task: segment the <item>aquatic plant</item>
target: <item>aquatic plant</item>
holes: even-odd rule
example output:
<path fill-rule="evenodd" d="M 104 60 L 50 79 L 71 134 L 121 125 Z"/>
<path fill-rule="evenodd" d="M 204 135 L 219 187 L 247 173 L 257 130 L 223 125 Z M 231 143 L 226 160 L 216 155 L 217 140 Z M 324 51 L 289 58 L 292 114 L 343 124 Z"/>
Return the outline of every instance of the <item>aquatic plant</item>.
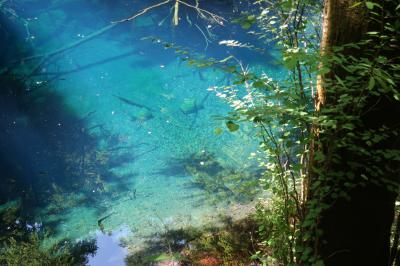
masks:
<path fill-rule="evenodd" d="M 174 260 L 177 263 L 185 265 L 225 265 L 229 266 L 238 265 L 247 265 L 252 262 L 257 262 L 250 257 L 257 251 L 257 244 L 260 240 L 257 231 L 259 225 L 251 217 L 237 221 L 232 221 L 231 218 L 221 217 L 221 226 L 218 227 L 213 224 L 207 224 L 201 227 L 187 227 L 175 230 L 171 229 L 155 238 L 150 238 L 145 248 L 128 256 L 127 261 L 127 265 L 148 265 L 157 262 L 166 262 Z M 165 245 L 166 241 L 170 243 L 171 253 L 165 250 Z"/>
<path fill-rule="evenodd" d="M 22 238 L 24 234 L 24 230 L 20 230 L 23 225 L 21 219 L 21 209 L 22 203 L 20 199 L 16 199 L 18 200 L 10 201 L 0 206 L 0 243 L 2 243 L 10 237 L 15 237 Z"/>
<path fill-rule="evenodd" d="M 185 169 L 192 177 L 191 184 L 203 189 L 209 199 L 213 202 L 228 201 L 247 202 L 253 200 L 260 191 L 257 187 L 259 174 L 249 169 L 233 169 L 222 166 L 221 163 L 216 160 L 214 155 L 203 151 L 205 152 L 193 153 L 184 163 Z"/>
<path fill-rule="evenodd" d="M 40 241 L 39 237 L 35 234 L 31 234 L 29 238 L 26 241 L 18 242 L 13 238 L 8 239 L 0 250 L 0 264 L 9 266 L 28 265 L 36 266 L 49 265 L 61 266 L 66 265 L 75 265 L 73 256 L 67 251 L 63 249 L 53 248 L 47 250 L 43 250 L 40 246 Z"/>
<path fill-rule="evenodd" d="M 1 242 L 0 253 L 0 265 L 15 266 L 25 265 L 40 266 L 82 266 L 87 264 L 87 256 L 94 253 L 97 248 L 94 241 L 82 241 L 73 243 L 68 240 L 63 240 L 56 243 L 49 247 L 44 247 L 41 243 L 46 239 L 46 235 L 41 236 L 35 232 L 33 233 L 28 233 L 23 240 L 16 240 L 15 238 L 11 237 L 6 240 Z"/>
<path fill-rule="evenodd" d="M 58 266 L 77 265 L 85 265 L 87 254 L 93 253 L 97 248 L 92 241 L 72 242 L 66 239 L 53 244 L 44 246 L 43 244 L 51 234 L 51 229 L 44 228 L 42 222 L 29 222 L 29 217 L 24 217 L 23 206 L 20 200 L 15 200 L 1 206 L 0 211 L 0 222 L 1 226 L 0 233 L 0 265 L 14 266 L 25 265 L 39 266 L 44 265 L 54 265 Z"/>

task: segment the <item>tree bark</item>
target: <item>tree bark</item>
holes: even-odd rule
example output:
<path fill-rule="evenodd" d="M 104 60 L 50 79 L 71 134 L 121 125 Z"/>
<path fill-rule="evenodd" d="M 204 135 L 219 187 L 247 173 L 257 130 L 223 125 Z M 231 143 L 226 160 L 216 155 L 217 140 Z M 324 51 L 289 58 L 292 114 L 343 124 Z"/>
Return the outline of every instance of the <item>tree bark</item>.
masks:
<path fill-rule="evenodd" d="M 322 235 L 313 245 L 317 256 L 321 257 L 327 266 L 352 265 L 366 265 L 377 266 L 388 265 L 390 245 L 390 231 L 394 215 L 394 208 L 396 193 L 390 191 L 384 186 L 377 185 L 373 183 L 368 183 L 364 186 L 358 186 L 349 192 L 350 201 L 343 198 L 333 201 L 321 202 L 331 206 L 322 212 L 319 218 L 317 229 L 322 231 Z M 323 36 L 321 44 L 321 54 L 326 55 L 331 53 L 332 47 L 358 42 L 364 38 L 367 31 L 376 30 L 377 24 L 368 18 L 368 11 L 364 3 L 354 8 L 349 8 L 357 2 L 350 0 L 325 0 L 323 27 Z M 383 126 L 394 128 L 398 127 L 399 119 L 393 114 L 400 114 L 399 102 L 388 98 L 370 95 L 368 99 L 369 106 L 374 106 L 361 117 L 362 125 L 353 129 L 358 132 L 373 129 L 377 129 Z M 317 77 L 317 97 L 315 105 L 318 113 L 335 105 L 336 96 L 331 95 L 325 86 L 325 81 L 336 75 L 344 80 L 348 73 L 339 67 L 333 66 L 326 75 Z M 325 172 L 345 171 L 349 168 L 348 161 L 364 160 L 345 147 L 337 151 L 335 155 L 339 157 L 339 162 L 327 167 L 317 166 L 311 157 L 310 160 L 314 167 Z M 320 134 L 316 126 L 315 135 L 316 139 L 322 140 L 322 145 L 313 148 L 326 154 L 329 149 L 329 143 L 323 143 L 328 137 Z M 377 148 L 384 148 L 399 149 L 399 137 L 386 140 Z M 363 57 L 363 51 L 346 49 L 342 53 L 356 57 Z M 381 174 L 380 178 L 390 178 L 395 181 L 399 179 L 391 170 Z M 385 8 L 396 8 L 394 1 L 383 1 L 377 1 Z M 310 185 L 319 180 L 320 176 L 314 171 L 309 180 Z M 386 169 L 385 160 L 382 160 L 382 165 L 377 165 L 382 169 Z M 360 148 L 371 149 L 371 148 L 360 142 Z M 310 188 L 308 199 L 313 199 L 313 192 Z M 394 57 L 397 55 L 388 53 L 386 57 Z M 361 171 L 354 174 L 357 176 L 365 174 Z M 345 189 L 344 184 L 339 184 L 343 189 Z M 340 134 L 335 139 L 340 139 Z"/>

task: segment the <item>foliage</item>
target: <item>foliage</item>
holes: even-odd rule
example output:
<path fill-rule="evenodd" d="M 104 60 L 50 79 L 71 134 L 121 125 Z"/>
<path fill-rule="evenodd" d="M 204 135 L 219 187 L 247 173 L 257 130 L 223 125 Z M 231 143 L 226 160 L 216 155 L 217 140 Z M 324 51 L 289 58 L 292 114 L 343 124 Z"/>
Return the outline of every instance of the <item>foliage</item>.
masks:
<path fill-rule="evenodd" d="M 1 250 L 0 253 L 0 264 L 9 266 L 26 265 L 39 266 L 46 265 L 50 266 L 65 265 L 75 265 L 73 256 L 66 251 L 66 250 L 55 247 L 48 250 L 43 250 L 40 246 L 40 240 L 37 234 L 32 234 L 27 241 L 17 242 L 14 238 L 10 238 Z"/>
<path fill-rule="evenodd" d="M 260 204 L 257 214 L 259 214 L 258 221 L 262 223 L 259 231 L 264 234 L 263 248 L 268 247 L 269 253 L 259 253 L 256 257 L 262 261 L 287 265 L 296 261 L 296 246 L 304 216 L 304 206 L 305 194 L 302 181 L 308 172 L 307 163 L 313 113 L 312 97 L 315 89 L 313 83 L 319 61 L 320 18 L 321 6 L 318 2 L 298 0 L 300 1 L 277 1 L 273 3 L 266 1 L 257 1 L 256 4 L 260 11 L 258 15 L 244 14 L 244 18 L 233 21 L 248 30 L 253 24 L 258 27 L 249 33 L 257 36 L 268 45 L 279 50 L 283 57 L 282 71 L 287 71 L 287 77 L 275 80 L 266 72 L 258 72 L 244 66 L 232 56 L 223 59 L 205 58 L 180 46 L 161 41 L 157 38 L 149 38 L 154 42 L 175 50 L 182 60 L 195 67 L 215 67 L 233 76 L 233 83 L 226 86 L 215 86 L 210 88 L 216 95 L 229 103 L 233 111 L 225 117 L 227 129 L 231 132 L 240 131 L 240 123 L 252 123 L 257 128 L 260 141 L 260 149 L 252 155 L 264 172 L 261 182 L 264 189 L 271 197 L 268 204 Z M 219 187 L 226 187 L 219 177 L 207 178 L 200 170 L 195 179 L 214 194 Z M 242 45 L 237 41 L 221 41 L 220 44 L 242 47 L 261 52 L 262 50 L 249 45 Z M 253 191 L 255 183 L 254 182 L 243 191 Z M 216 129 L 216 134 L 220 134 L 222 129 Z"/>
<path fill-rule="evenodd" d="M 148 265 L 155 262 L 167 262 L 173 260 L 178 261 L 183 265 L 248 265 L 253 261 L 257 261 L 257 258 L 251 258 L 251 255 L 255 253 L 257 249 L 257 244 L 260 240 L 257 230 L 258 226 L 257 221 L 251 217 L 237 221 L 233 221 L 229 218 L 225 217 L 221 217 L 221 226 L 219 227 L 214 224 L 210 225 L 205 225 L 200 228 L 194 227 L 188 227 L 174 230 L 170 229 L 166 230 L 157 237 L 152 237 L 148 243 L 148 247 L 138 252 L 131 254 L 127 259 L 127 265 Z"/>
<path fill-rule="evenodd" d="M 203 259 L 209 257 L 213 257 L 221 263 L 217 265 L 246 265 L 252 261 L 250 255 L 256 252 L 256 247 L 258 238 L 256 221 L 251 218 L 246 219 L 234 222 L 228 220 L 222 229 L 213 228 L 209 228 L 204 231 L 202 235 L 190 242 L 191 246 L 184 249 L 183 252 L 186 255 L 184 261 L 191 265 L 202 265 L 198 263 Z"/>
<path fill-rule="evenodd" d="M 385 125 L 375 128 L 366 126 L 365 118 L 382 101 L 392 104 L 400 99 L 398 88 L 400 79 L 398 58 L 393 56 L 398 47 L 399 23 L 398 19 L 400 8 L 386 10 L 380 4 L 367 1 L 357 3 L 352 9 L 363 4 L 370 13 L 369 23 L 377 23 L 377 31 L 370 31 L 361 42 L 335 47 L 321 58 L 319 50 L 320 36 L 320 15 L 322 8 L 320 1 L 282 1 L 259 1 L 260 16 L 245 14 L 243 18 L 235 21 L 247 30 L 255 23 L 259 29 L 250 32 L 281 50 L 284 68 L 288 71 L 287 79 L 274 80 L 266 73 L 258 73 L 241 65 L 224 65 L 230 58 L 220 60 L 186 59 L 189 64 L 200 67 L 209 66 L 218 67 L 234 76 L 234 82 L 227 86 L 212 88 L 218 96 L 228 101 L 234 110 L 226 118 L 229 131 L 239 130 L 239 122 L 252 122 L 258 128 L 261 141 L 257 158 L 260 166 L 266 169 L 262 182 L 265 188 L 272 195 L 267 204 L 259 204 L 258 217 L 261 223 L 260 230 L 265 239 L 262 244 L 270 248 L 271 254 L 258 253 L 261 261 L 272 261 L 286 265 L 301 264 L 321 265 L 322 261 L 315 254 L 317 247 L 313 248 L 304 243 L 316 243 L 323 232 L 318 230 L 319 215 L 338 198 L 348 198 L 352 189 L 370 184 L 382 185 L 397 194 L 399 187 L 398 179 L 395 173 L 400 159 L 399 150 L 387 144 L 391 140 L 398 139 L 399 131 L 397 125 Z M 317 74 L 323 76 L 328 105 L 321 110 L 314 110 L 313 102 Z M 344 163 L 339 156 L 345 149 L 352 159 Z M 349 50 L 361 56 L 349 56 Z M 236 46 L 242 46 L 236 41 L 229 41 Z M 331 71 L 340 69 L 340 74 Z"/>
<path fill-rule="evenodd" d="M 392 103 L 400 100 L 398 85 L 400 81 L 400 64 L 396 53 L 399 47 L 398 38 L 400 31 L 400 7 L 388 10 L 377 3 L 369 1 L 356 2 L 351 8 L 365 8 L 369 13 L 370 20 L 365 23 L 377 23 L 377 30 L 369 32 L 361 42 L 335 47 L 321 59 L 319 50 L 321 1 L 314 0 L 281 0 L 272 2 L 260 0 L 254 4 L 259 8 L 259 14 L 243 14 L 243 18 L 234 21 L 268 44 L 276 47 L 282 55 L 282 69 L 287 72 L 287 78 L 272 79 L 268 72 L 259 73 L 238 63 L 230 64 L 235 59 L 231 56 L 220 60 L 196 55 L 190 59 L 188 49 L 162 42 L 166 48 L 172 48 L 190 65 L 198 67 L 217 67 L 233 76 L 234 80 L 231 85 L 212 88 L 218 96 L 226 100 L 232 107 L 233 112 L 226 116 L 226 126 L 230 132 L 240 131 L 240 123 L 254 123 L 260 138 L 260 148 L 253 157 L 265 171 L 261 180 L 263 187 L 271 196 L 266 203 L 262 201 L 257 210 L 256 219 L 262 240 L 257 254 L 253 257 L 270 265 L 274 263 L 286 265 L 322 265 L 312 248 L 304 243 L 317 242 L 322 233 L 317 228 L 319 216 L 333 202 L 339 198 L 348 198 L 352 189 L 370 184 L 382 185 L 397 193 L 399 189 L 397 173 L 400 151 L 386 143 L 399 137 L 398 125 L 385 125 L 374 128 L 367 127 L 365 119 L 380 102 Z M 221 171 L 209 157 L 192 159 L 203 163 L 201 168 L 196 165 L 186 167 L 195 177 L 195 183 L 211 194 L 234 196 L 243 194 L 255 186 L 251 176 L 245 176 L 241 173 Z M 198 236 L 197 248 L 215 256 L 226 265 L 234 265 L 234 251 L 242 250 L 236 240 L 231 239 L 233 232 L 221 232 Z M 316 75 L 323 76 L 328 103 L 322 110 L 314 110 Z M 235 41 L 222 41 L 221 43 L 254 49 Z M 344 150 L 352 159 L 344 164 L 340 157 Z M 187 101 L 185 108 L 189 111 L 196 105 Z M 199 259 L 193 252 L 188 250 L 194 260 Z M 239 258 L 245 258 L 247 252 L 242 252 Z M 246 184 L 245 190 L 236 186 Z M 222 129 L 216 129 L 216 134 L 221 134 Z M 8 249 L 13 255 L 17 249 Z M 178 1 L 174 10 L 178 13 Z M 357 57 L 351 56 L 351 52 L 357 53 Z"/>
<path fill-rule="evenodd" d="M 63 240 L 56 243 L 49 247 L 44 245 L 50 233 L 48 230 L 44 231 L 41 224 L 35 223 L 31 225 L 27 222 L 28 218 L 24 217 L 22 213 L 22 203 L 19 201 L 14 201 L 0 207 L 0 222 L 2 226 L 0 241 L 0 265 L 18 266 L 21 265 L 50 265 L 85 265 L 87 259 L 87 255 L 93 253 L 97 248 L 94 241 L 84 241 L 72 243 L 68 240 Z"/>
<path fill-rule="evenodd" d="M 327 51 L 323 59 L 323 66 L 318 72 L 324 79 L 324 94 L 323 107 L 312 118 L 316 127 L 313 141 L 314 149 L 314 163 L 310 177 L 310 199 L 307 203 L 307 212 L 302 229 L 309 233 L 302 240 L 318 243 L 323 232 L 318 230 L 318 218 L 323 211 L 329 208 L 331 204 L 340 199 L 350 200 L 351 191 L 361 187 L 374 186 L 382 186 L 390 193 L 398 194 L 399 188 L 398 170 L 400 159 L 400 150 L 397 144 L 399 140 L 399 129 L 397 123 L 383 117 L 377 118 L 384 108 L 398 110 L 399 103 L 400 63 L 396 54 L 399 46 L 398 35 L 400 31 L 399 9 L 389 8 L 395 5 L 385 1 L 379 3 L 367 2 L 357 2 L 352 8 L 359 8 L 368 13 L 368 20 L 364 22 L 377 30 L 367 32 L 359 43 L 351 43 L 338 47 L 332 47 L 331 51 Z M 315 260 L 315 256 L 309 254 L 302 261 Z M 314 244 L 313 253 L 318 249 L 318 245 Z M 340 160 L 341 155 L 345 157 L 347 161 Z"/>
<path fill-rule="evenodd" d="M 254 199 L 256 195 L 261 191 L 258 188 L 258 174 L 248 169 L 232 169 L 224 167 L 217 161 L 213 155 L 205 152 L 196 153 L 191 155 L 189 161 L 190 163 L 185 165 L 185 168 L 188 173 L 193 176 L 192 184 L 204 190 L 209 199 L 215 202 L 225 201 L 248 202 Z"/>
<path fill-rule="evenodd" d="M 310 124 L 312 113 L 313 81 L 318 64 L 319 52 L 319 20 L 320 6 L 317 2 L 305 1 L 277 1 L 273 3 L 265 1 L 258 1 L 261 12 L 256 17 L 257 30 L 251 32 L 270 45 L 274 46 L 281 52 L 283 59 L 282 70 L 287 69 L 287 79 L 279 79 L 275 80 L 266 73 L 257 73 L 239 64 L 238 70 L 234 71 L 236 78 L 232 85 L 214 88 L 218 96 L 228 100 L 234 110 L 233 114 L 228 117 L 236 117 L 236 121 L 253 123 L 259 131 L 260 143 L 260 148 L 254 157 L 265 170 L 261 183 L 271 197 L 267 202 L 259 205 L 256 217 L 261 225 L 259 229 L 264 238 L 261 244 L 269 253 L 258 253 L 258 258 L 266 263 L 274 263 L 286 265 L 296 262 L 296 244 L 301 232 L 300 228 L 304 217 L 304 202 L 305 196 L 302 182 L 308 171 L 306 164 L 308 156 L 311 130 Z M 247 92 L 243 97 L 242 89 Z"/>
<path fill-rule="evenodd" d="M 388 18 L 399 17 L 398 10 L 386 10 L 377 3 L 365 2 L 365 6 L 370 10 L 370 23 L 377 23 L 378 31 L 368 32 L 366 38 L 359 43 L 354 43 L 335 48 L 321 59 L 318 55 L 319 32 L 312 33 L 313 26 L 318 24 L 318 19 L 312 16 L 311 10 L 320 8 L 319 2 L 301 1 L 279 1 L 273 5 L 263 9 L 258 19 L 264 33 L 261 37 L 275 42 L 282 50 L 284 66 L 289 70 L 290 79 L 286 81 L 278 80 L 274 82 L 267 76 L 256 79 L 253 73 L 242 71 L 242 76 L 252 76 L 253 84 L 243 79 L 237 84 L 243 84 L 249 93 L 238 102 L 234 86 L 222 88 L 221 92 L 227 98 L 244 121 L 253 121 L 261 130 L 262 143 L 261 147 L 266 153 L 268 162 L 260 164 L 268 169 L 264 183 L 273 195 L 269 203 L 259 209 L 259 216 L 266 224 L 259 229 L 274 228 L 263 243 L 275 249 L 272 256 L 285 265 L 297 262 L 303 265 L 323 263 L 314 255 L 317 247 L 312 248 L 304 243 L 316 243 L 323 232 L 318 230 L 318 218 L 322 211 L 330 207 L 329 202 L 333 203 L 337 198 L 348 198 L 352 189 L 370 184 L 382 185 L 391 191 L 398 192 L 399 185 L 396 173 L 399 160 L 399 150 L 387 143 L 398 138 L 398 126 L 387 124 L 374 128 L 367 126 L 368 115 L 383 101 L 387 104 L 398 104 L 399 98 L 398 88 L 400 73 L 399 61 L 393 55 L 398 44 L 399 20 L 384 23 Z M 316 112 L 312 109 L 313 81 L 317 74 L 325 75 L 324 86 L 329 104 Z M 344 149 L 351 160 L 344 163 L 339 159 Z M 313 4 L 309 11 L 304 10 L 305 3 Z M 326 76 L 333 69 L 341 71 L 330 76 Z M 357 57 L 349 56 L 349 51 L 361 55 Z M 314 161 L 312 165 L 307 163 L 311 155 Z M 317 65 L 322 61 L 324 66 L 318 70 Z M 255 93 L 251 89 L 259 89 L 263 93 Z M 311 192 L 312 200 L 306 200 Z M 310 129 L 318 128 L 317 134 Z M 308 178 L 317 177 L 308 183 Z"/>

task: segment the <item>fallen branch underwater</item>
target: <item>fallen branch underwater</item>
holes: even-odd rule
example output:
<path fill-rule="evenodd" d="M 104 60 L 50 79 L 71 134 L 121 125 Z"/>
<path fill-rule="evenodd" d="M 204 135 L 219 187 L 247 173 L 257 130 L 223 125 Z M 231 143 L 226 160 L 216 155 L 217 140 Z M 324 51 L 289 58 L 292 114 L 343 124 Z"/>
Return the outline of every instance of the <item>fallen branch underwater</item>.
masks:
<path fill-rule="evenodd" d="M 117 212 L 114 211 L 109 214 L 99 219 L 98 218 L 97 224 L 98 222 L 98 226 L 103 234 L 104 232 L 105 234 L 105 229 L 103 223 L 102 223 L 103 221 L 111 216 Z"/>
<path fill-rule="evenodd" d="M 36 73 L 38 69 L 40 69 L 46 62 L 48 60 L 52 57 L 59 54 L 71 49 L 75 48 L 107 32 L 115 27 L 120 24 L 124 22 L 130 21 L 144 14 L 150 10 L 160 6 L 168 3 L 173 0 L 167 0 L 165 1 L 143 9 L 139 12 L 129 18 L 118 21 L 115 21 L 108 25 L 94 32 L 79 40 L 73 42 L 62 47 L 47 53 L 35 55 L 23 58 L 12 63 L 11 62 L 11 67 L 15 67 L 19 64 L 23 63 L 37 59 L 41 59 L 41 61 L 36 65 L 28 76 L 29 77 Z M 11 70 L 9 67 L 6 67 L 0 71 L 0 75 L 7 73 Z"/>
<path fill-rule="evenodd" d="M 205 45 L 205 50 L 207 50 L 208 46 L 211 41 L 207 38 L 205 34 L 197 24 L 194 24 L 203 36 L 205 40 L 206 46 Z"/>
<path fill-rule="evenodd" d="M 188 7 L 194 9 L 199 13 L 202 18 L 207 18 L 206 14 L 213 20 L 220 25 L 223 25 L 223 21 L 227 21 L 225 19 L 217 15 L 206 10 L 200 8 L 197 2 L 196 6 L 191 5 L 181 0 L 167 0 L 145 8 L 140 11 L 134 15 L 128 18 L 112 22 L 108 25 L 88 35 L 82 39 L 78 40 L 59 48 L 47 53 L 29 56 L 12 62 L 9 66 L 4 68 L 0 70 L 0 75 L 8 73 L 16 66 L 23 63 L 37 59 L 41 59 L 40 61 L 26 77 L 30 77 L 36 73 L 47 61 L 54 56 L 77 47 L 107 32 L 115 27 L 120 24 L 126 22 L 131 21 L 153 9 L 169 3 L 171 2 L 175 2 L 175 6 L 174 23 L 176 26 L 178 23 L 177 15 L 178 10 L 177 8 L 179 3 Z"/>
<path fill-rule="evenodd" d="M 142 104 L 137 103 L 132 100 L 116 95 L 113 94 L 114 98 L 115 97 L 122 102 L 129 105 L 134 106 L 141 108 L 144 108 L 151 111 L 155 111 L 153 109 Z"/>
<path fill-rule="evenodd" d="M 136 50 L 132 50 L 132 51 L 118 55 L 100 60 L 89 64 L 80 66 L 76 68 L 68 70 L 57 72 L 45 72 L 35 73 L 31 76 L 60 76 L 69 74 L 77 72 L 91 68 L 97 66 L 118 60 L 120 60 L 137 53 Z"/>

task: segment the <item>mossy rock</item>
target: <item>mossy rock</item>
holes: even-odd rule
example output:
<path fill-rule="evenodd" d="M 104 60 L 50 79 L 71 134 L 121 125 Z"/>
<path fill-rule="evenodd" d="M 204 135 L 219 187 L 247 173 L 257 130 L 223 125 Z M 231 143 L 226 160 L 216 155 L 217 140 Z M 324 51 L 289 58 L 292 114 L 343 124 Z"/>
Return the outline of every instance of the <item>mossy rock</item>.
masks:
<path fill-rule="evenodd" d="M 192 113 L 197 112 L 198 108 L 198 104 L 196 99 L 194 98 L 185 98 L 183 102 L 180 107 L 180 109 L 184 114 L 188 114 Z"/>

